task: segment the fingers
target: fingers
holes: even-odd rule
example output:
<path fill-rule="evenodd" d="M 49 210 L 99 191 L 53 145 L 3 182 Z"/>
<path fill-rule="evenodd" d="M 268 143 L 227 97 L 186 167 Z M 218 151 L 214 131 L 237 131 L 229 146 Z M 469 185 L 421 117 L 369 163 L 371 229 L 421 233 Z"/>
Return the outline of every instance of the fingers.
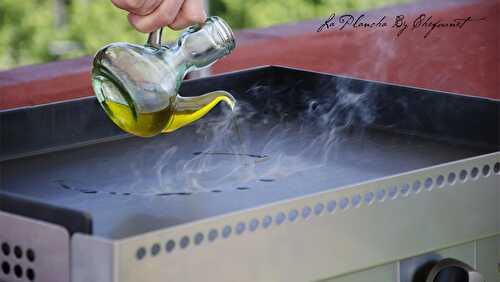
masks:
<path fill-rule="evenodd" d="M 203 0 L 185 0 L 178 14 L 172 23 L 169 24 L 169 27 L 175 30 L 182 29 L 194 24 L 204 22 L 206 18 L 206 13 L 205 15 Z"/>
<path fill-rule="evenodd" d="M 132 26 L 139 31 L 144 32 L 151 32 L 162 27 L 167 26 L 176 30 L 182 29 L 193 24 L 203 22 L 205 21 L 206 17 L 204 10 L 203 0 L 111 0 L 114 5 L 129 12 L 128 19 Z"/>
<path fill-rule="evenodd" d="M 111 0 L 113 4 L 119 8 L 127 11 L 134 14 L 139 15 L 147 15 L 154 11 L 155 9 L 159 7 L 163 0 Z M 171 0 L 167 0 L 165 1 L 169 1 Z"/>
<path fill-rule="evenodd" d="M 163 0 L 157 8 L 149 14 L 145 15 L 142 15 L 131 13 L 128 15 L 128 19 L 132 26 L 141 32 L 151 32 L 162 27 L 167 26 L 173 23 L 177 16 L 179 12 L 184 1 L 182 0 Z"/>

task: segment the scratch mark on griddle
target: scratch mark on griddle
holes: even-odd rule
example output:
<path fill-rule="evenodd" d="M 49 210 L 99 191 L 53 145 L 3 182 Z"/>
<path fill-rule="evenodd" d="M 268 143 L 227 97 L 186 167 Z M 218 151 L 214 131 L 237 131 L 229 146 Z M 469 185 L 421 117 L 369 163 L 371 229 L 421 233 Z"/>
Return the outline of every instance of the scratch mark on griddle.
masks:
<path fill-rule="evenodd" d="M 90 189 L 80 188 L 76 188 L 69 185 L 63 180 L 55 180 L 54 183 L 58 184 L 58 187 L 63 188 L 61 189 L 69 190 L 85 194 L 106 194 L 116 196 L 157 196 L 161 197 L 168 196 L 188 196 L 194 194 L 194 192 L 166 192 L 150 194 L 145 194 L 129 192 L 106 191 Z M 239 186 L 234 189 L 239 190 L 249 190 L 251 187 L 243 186 Z M 223 190 L 215 189 L 207 192 L 218 193 L 223 192 Z M 261 180 L 262 181 L 274 181 L 274 179 L 267 179 Z"/>
<path fill-rule="evenodd" d="M 72 187 L 65 183 L 64 180 L 57 180 L 53 182 L 57 183 L 61 188 L 68 190 L 76 191 L 81 193 L 88 194 L 96 194 L 100 192 L 96 190 L 85 189 L 81 189 Z"/>
<path fill-rule="evenodd" d="M 158 196 L 170 196 L 174 194 L 172 193 L 158 193 L 154 195 Z"/>
<path fill-rule="evenodd" d="M 199 152 L 194 152 L 193 155 L 218 155 L 237 156 L 244 156 L 248 157 L 262 159 L 270 157 L 267 155 L 254 154 L 240 153 L 222 152 L 205 152 L 197 151 Z"/>
<path fill-rule="evenodd" d="M 72 190 L 73 189 L 69 186 L 63 183 L 59 183 L 59 185 L 63 188 L 68 190 Z"/>
<path fill-rule="evenodd" d="M 78 190 L 81 192 L 87 194 L 94 194 L 98 193 L 98 191 L 92 190 Z"/>
<path fill-rule="evenodd" d="M 263 178 L 259 179 L 259 181 L 264 182 L 274 182 L 275 180 L 276 179 L 268 178 Z"/>

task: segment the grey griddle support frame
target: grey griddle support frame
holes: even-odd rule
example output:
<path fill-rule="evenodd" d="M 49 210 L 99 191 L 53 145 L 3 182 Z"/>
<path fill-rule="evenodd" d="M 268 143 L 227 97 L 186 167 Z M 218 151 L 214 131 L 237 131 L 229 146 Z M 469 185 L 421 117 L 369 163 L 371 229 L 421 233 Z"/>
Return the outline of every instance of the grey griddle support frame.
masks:
<path fill-rule="evenodd" d="M 37 256 L 45 259 L 26 262 L 14 259 L 14 263 L 37 269 L 37 281 L 107 282 L 158 281 L 316 281 L 346 274 L 353 275 L 360 273 L 356 278 L 330 281 L 406 281 L 400 278 L 407 271 L 405 259 L 445 249 L 470 250 L 474 253 L 473 261 L 468 263 L 479 269 L 488 281 L 498 281 L 497 265 L 500 252 L 500 173 L 493 168 L 500 162 L 500 152 L 488 154 L 318 193 L 240 211 L 119 240 L 111 240 L 81 233 L 68 236 L 68 232 L 57 225 L 0 211 L 0 226 L 10 226 L 0 233 L 0 240 L 6 240 L 27 242 L 39 250 Z M 466 174 L 465 180 L 460 177 L 464 170 Z M 429 230 L 423 226 L 433 226 Z"/>

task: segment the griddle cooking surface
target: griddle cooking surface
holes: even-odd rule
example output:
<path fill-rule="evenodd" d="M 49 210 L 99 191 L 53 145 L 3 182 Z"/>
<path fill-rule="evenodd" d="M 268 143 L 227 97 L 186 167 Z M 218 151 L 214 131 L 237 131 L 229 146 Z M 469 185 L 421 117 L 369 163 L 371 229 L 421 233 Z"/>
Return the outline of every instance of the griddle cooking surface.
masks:
<path fill-rule="evenodd" d="M 298 144 L 293 144 L 293 135 L 288 137 L 292 142 L 284 142 L 287 146 L 281 145 L 283 150 L 266 151 L 257 144 L 246 144 L 253 157 L 227 154 L 197 154 L 206 148 L 203 136 L 196 132 L 195 127 L 179 131 L 173 134 L 145 140 L 131 139 L 94 145 L 84 148 L 4 162 L 3 185 L 10 191 L 36 198 L 46 202 L 88 212 L 93 216 L 95 234 L 113 238 L 126 237 L 157 229 L 290 198 L 421 168 L 482 154 L 484 151 L 421 139 L 413 136 L 397 135 L 372 130 L 343 136 L 332 149 L 326 162 L 306 156 L 292 156 L 291 147 L 300 148 L 313 140 L 315 135 L 311 133 Z M 206 161 L 209 166 L 197 173 L 193 172 L 191 179 L 173 174 L 176 165 L 186 165 L 185 160 L 193 160 L 193 156 L 200 161 Z M 255 136 L 267 136 L 269 128 L 264 127 L 251 133 Z M 159 165 L 166 159 L 168 164 L 159 171 Z M 175 152 L 165 157 L 164 153 L 176 148 Z M 273 158 L 281 158 L 281 164 Z M 245 169 L 245 165 L 255 167 Z M 198 185 L 206 187 L 195 187 L 193 183 Z"/>
<path fill-rule="evenodd" d="M 236 114 L 227 113 L 222 107 L 193 125 L 169 134 L 149 139 L 131 138 L 109 141 L 122 133 L 113 126 L 92 98 L 0 113 L 1 144 L 0 159 L 1 190 L 53 205 L 83 211 L 92 216 L 94 234 L 109 238 L 122 238 L 213 216 L 383 177 L 488 153 L 498 150 L 498 102 L 430 91 L 274 67 L 269 67 L 183 83 L 182 93 L 194 95 L 224 88 L 236 96 L 241 108 Z"/>

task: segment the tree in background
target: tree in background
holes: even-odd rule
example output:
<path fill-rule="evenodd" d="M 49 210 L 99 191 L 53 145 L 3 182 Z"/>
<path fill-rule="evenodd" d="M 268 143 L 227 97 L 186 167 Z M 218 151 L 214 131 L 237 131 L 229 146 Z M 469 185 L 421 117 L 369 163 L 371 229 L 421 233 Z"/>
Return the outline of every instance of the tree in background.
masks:
<path fill-rule="evenodd" d="M 11 67 L 16 65 L 50 61 L 52 59 L 48 51 L 48 47 L 50 42 L 57 39 L 58 35 L 53 33 L 53 16 L 52 1 L 48 0 L 27 1 L 9 0 L 2 0 L 0 3 L 0 68 Z"/>
<path fill-rule="evenodd" d="M 218 15 L 227 20 L 232 27 L 236 28 L 263 27 L 310 19 L 325 17 L 334 12 L 339 13 L 356 10 L 367 10 L 386 5 L 410 2 L 407 0 L 250 0 L 210 0 L 210 10 L 211 14 Z"/>
<path fill-rule="evenodd" d="M 0 69 L 10 68 L 21 65 L 46 62 L 94 54 L 102 46 L 111 42 L 125 41 L 133 43 L 143 44 L 147 36 L 132 29 L 128 23 L 125 12 L 114 7 L 109 0 L 0 0 Z M 350 10 L 365 10 L 388 4 L 407 2 L 406 0 L 228 0 L 210 0 L 210 14 L 220 16 L 227 20 L 233 28 L 248 28 L 261 27 L 315 18 L 324 17 L 333 12 L 340 13 Z M 177 36 L 178 32 L 166 31 L 166 40 L 171 40 Z"/>

